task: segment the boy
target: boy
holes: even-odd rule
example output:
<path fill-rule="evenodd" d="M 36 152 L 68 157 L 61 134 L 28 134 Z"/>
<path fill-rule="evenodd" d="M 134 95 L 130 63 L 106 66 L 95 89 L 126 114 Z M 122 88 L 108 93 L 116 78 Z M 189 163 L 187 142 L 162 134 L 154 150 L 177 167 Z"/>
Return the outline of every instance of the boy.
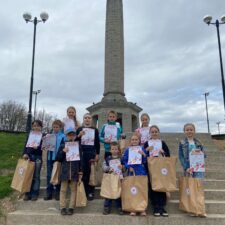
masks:
<path fill-rule="evenodd" d="M 122 177 L 122 170 L 121 159 L 120 159 L 118 143 L 116 142 L 112 142 L 110 145 L 110 151 L 111 155 L 110 155 L 104 160 L 103 165 L 103 171 L 106 173 L 112 173 L 120 175 L 121 179 Z M 106 215 L 110 214 L 112 203 L 113 200 L 112 199 L 108 199 L 106 198 L 104 202 L 104 207 L 103 214 Z M 123 215 L 123 213 L 121 205 L 121 198 L 117 198 L 119 199 L 115 199 L 116 205 L 119 211 L 119 215 Z"/>
<path fill-rule="evenodd" d="M 122 128 L 119 123 L 116 122 L 117 118 L 117 113 L 114 111 L 112 110 L 108 112 L 107 117 L 107 123 L 103 125 L 103 126 L 100 133 L 100 142 L 104 143 L 105 153 L 105 160 L 110 154 L 110 144 L 113 142 L 118 142 L 118 141 L 122 136 Z"/>

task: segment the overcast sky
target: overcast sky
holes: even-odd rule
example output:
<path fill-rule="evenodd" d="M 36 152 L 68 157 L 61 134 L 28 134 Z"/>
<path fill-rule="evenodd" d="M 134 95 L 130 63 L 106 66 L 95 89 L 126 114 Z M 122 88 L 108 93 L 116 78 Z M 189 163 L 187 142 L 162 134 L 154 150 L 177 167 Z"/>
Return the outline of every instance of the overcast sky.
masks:
<path fill-rule="evenodd" d="M 212 15 L 215 21 L 225 14 L 225 0 L 169 0 L 165 1 L 151 0 L 123 0 L 125 49 L 125 92 L 128 101 L 136 102 L 151 118 L 151 124 L 156 124 L 161 128 L 161 132 L 181 132 L 185 122 L 195 122 L 198 132 L 207 132 L 206 111 L 204 93 L 209 91 L 208 101 L 208 108 L 211 133 L 217 133 L 218 129 L 216 122 L 221 121 L 220 129 L 225 133 L 224 112 L 216 26 L 204 24 L 202 18 L 207 14 Z M 28 109 L 32 53 L 33 29 L 33 23 L 26 24 L 22 17 L 23 13 L 28 11 L 34 16 L 39 16 L 42 11 L 48 12 L 50 19 L 44 24 L 40 22 L 37 26 L 37 36 L 34 75 L 34 90 L 42 89 L 37 101 L 37 109 L 46 111 L 61 118 L 65 117 L 67 106 L 74 105 L 77 109 L 78 119 L 81 121 L 87 107 L 101 100 L 103 94 L 104 76 L 104 51 L 106 0 L 74 0 L 60 1 L 20 0 L 16 3 L 12 0 L 1 2 L 0 13 L 1 17 L 0 24 L 0 65 L 1 91 L 0 102 L 12 100 L 25 104 Z M 223 59 L 225 63 L 225 26 L 221 25 L 220 30 Z"/>

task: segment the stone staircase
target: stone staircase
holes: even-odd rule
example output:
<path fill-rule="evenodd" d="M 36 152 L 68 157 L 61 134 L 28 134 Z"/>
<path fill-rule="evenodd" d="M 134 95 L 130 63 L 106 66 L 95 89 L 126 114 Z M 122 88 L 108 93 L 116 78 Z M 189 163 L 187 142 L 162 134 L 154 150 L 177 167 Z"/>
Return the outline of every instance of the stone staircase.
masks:
<path fill-rule="evenodd" d="M 54 200 L 44 202 L 43 197 L 45 193 L 45 184 L 46 180 L 44 176 L 42 178 L 42 182 L 39 199 L 35 202 L 18 200 L 16 204 L 16 211 L 8 214 L 7 221 L 7 225 L 15 225 L 19 224 L 24 225 L 41 225 L 45 224 L 50 225 L 52 224 L 57 225 L 104 225 L 108 224 L 113 225 L 135 225 L 140 224 L 145 225 L 166 225 L 179 225 L 183 224 L 188 225 L 196 224 L 203 225 L 207 224 L 210 225 L 225 225 L 225 162 L 225 153 L 216 148 L 209 134 L 198 134 L 197 136 L 203 143 L 207 154 L 206 163 L 206 177 L 204 182 L 205 188 L 205 193 L 207 218 L 193 218 L 182 212 L 178 208 L 179 204 L 178 195 L 178 191 L 171 194 L 171 198 L 168 200 L 167 207 L 169 214 L 169 218 L 155 218 L 152 214 L 150 207 L 148 209 L 148 216 L 144 218 L 139 216 L 135 217 L 132 217 L 128 215 L 118 216 L 116 210 L 113 210 L 111 214 L 106 216 L 102 215 L 103 203 L 103 199 L 99 196 L 100 188 L 96 187 L 96 199 L 88 203 L 87 207 L 83 208 L 76 208 L 74 216 L 61 216 L 59 209 L 59 202 Z M 161 135 L 168 145 L 172 155 L 177 155 L 178 143 L 183 136 L 183 134 L 177 133 L 164 133 Z M 179 162 L 177 164 L 177 174 L 179 177 L 182 173 L 182 169 Z"/>

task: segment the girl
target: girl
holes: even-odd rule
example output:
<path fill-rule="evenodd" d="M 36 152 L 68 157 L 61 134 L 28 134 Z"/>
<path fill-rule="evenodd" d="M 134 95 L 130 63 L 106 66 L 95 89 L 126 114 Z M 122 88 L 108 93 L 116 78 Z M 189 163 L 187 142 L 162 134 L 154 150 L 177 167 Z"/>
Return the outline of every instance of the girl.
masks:
<path fill-rule="evenodd" d="M 42 142 L 42 135 L 41 131 L 42 127 L 42 122 L 39 120 L 34 120 L 32 123 L 32 130 L 29 135 L 28 139 L 24 148 L 23 154 L 23 158 L 26 160 L 30 160 L 34 162 L 35 162 L 35 166 L 31 187 L 30 192 L 25 193 L 23 200 L 26 201 L 30 200 L 35 201 L 38 199 L 39 192 L 40 188 L 40 174 L 42 163 L 42 152 L 41 148 Z M 34 138 L 31 137 L 33 136 Z"/>
<path fill-rule="evenodd" d="M 80 124 L 77 119 L 76 115 L 76 111 L 75 107 L 71 106 L 70 105 L 67 109 L 67 118 L 65 118 L 63 119 L 64 125 L 64 134 L 66 130 L 70 128 L 74 128 L 75 130 L 79 129 L 77 128 L 80 127 Z"/>
<path fill-rule="evenodd" d="M 81 136 L 82 134 L 81 142 L 81 146 L 83 157 L 83 181 L 88 201 L 89 200 L 93 200 L 94 198 L 94 186 L 90 186 L 89 184 L 90 172 L 90 164 L 93 162 L 98 162 L 100 150 L 99 134 L 98 130 L 94 127 L 92 125 L 92 117 L 90 113 L 86 113 L 83 118 L 83 126 L 78 128 L 76 133 Z"/>
<path fill-rule="evenodd" d="M 200 141 L 194 137 L 195 135 L 195 125 L 191 123 L 186 123 L 188 124 L 185 124 L 183 129 L 184 131 L 185 137 L 186 135 L 185 139 L 181 140 L 179 144 L 179 159 L 184 170 L 184 174 L 185 176 L 189 174 L 196 178 L 203 179 L 204 177 L 204 172 L 193 172 L 193 170 L 194 169 L 190 168 L 190 161 L 189 154 L 193 151 L 204 154 L 204 148 Z"/>
<path fill-rule="evenodd" d="M 130 140 L 130 147 L 126 149 L 123 156 L 122 161 L 126 169 L 128 169 L 128 176 L 132 176 L 134 174 L 137 176 L 147 176 L 147 173 L 144 165 L 146 162 L 146 158 L 147 154 L 145 149 L 141 146 L 139 145 L 140 141 L 140 138 L 138 134 L 137 133 L 133 133 Z M 141 154 L 141 164 L 135 164 L 135 162 L 133 162 L 131 163 L 129 155 L 133 149 L 139 149 L 137 153 Z M 146 216 L 146 212 L 144 211 L 140 213 L 142 217 L 143 216 Z M 136 215 L 136 212 L 130 212 L 131 217 Z"/>
<path fill-rule="evenodd" d="M 151 157 L 158 157 L 160 154 L 166 157 L 170 157 L 170 152 L 168 147 L 164 141 L 160 139 L 160 132 L 159 128 L 155 125 L 154 125 L 150 127 L 150 133 L 151 137 L 149 141 L 147 141 L 144 145 L 144 147 L 148 153 L 148 156 Z M 153 212 L 154 216 L 158 217 L 159 216 L 168 217 L 168 214 L 164 208 L 166 204 L 166 193 L 164 192 L 156 192 L 152 190 L 150 180 L 149 178 L 149 187 L 151 203 L 153 208 Z"/>
<path fill-rule="evenodd" d="M 140 144 L 143 146 L 145 142 L 149 140 L 150 136 L 149 128 L 150 118 L 148 114 L 147 113 L 143 113 L 140 118 L 141 120 L 141 127 L 136 129 L 135 132 L 137 132 L 140 136 L 140 140 L 141 138 Z"/>

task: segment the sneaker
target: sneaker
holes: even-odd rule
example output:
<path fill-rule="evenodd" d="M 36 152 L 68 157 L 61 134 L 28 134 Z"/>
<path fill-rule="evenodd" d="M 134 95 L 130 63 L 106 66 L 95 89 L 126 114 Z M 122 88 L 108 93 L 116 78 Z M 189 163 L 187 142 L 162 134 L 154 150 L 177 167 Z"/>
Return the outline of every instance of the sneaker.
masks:
<path fill-rule="evenodd" d="M 132 212 L 131 211 L 130 216 L 136 216 L 136 212 Z"/>
<path fill-rule="evenodd" d="M 66 208 L 62 208 L 61 211 L 61 215 L 67 215 L 67 213 Z"/>
<path fill-rule="evenodd" d="M 47 194 L 44 198 L 45 201 L 50 200 L 52 200 L 52 194 Z"/>
<path fill-rule="evenodd" d="M 67 215 L 73 215 L 74 211 L 74 209 L 73 208 L 69 208 L 67 211 Z"/>
<path fill-rule="evenodd" d="M 110 208 L 108 207 L 104 207 L 103 214 L 103 215 L 107 215 L 110 214 Z"/>
<path fill-rule="evenodd" d="M 87 197 L 87 200 L 90 201 L 94 200 L 94 196 L 93 193 L 89 193 Z"/>
<path fill-rule="evenodd" d="M 28 201 L 31 200 L 31 197 L 25 194 L 23 199 L 24 201 Z"/>
<path fill-rule="evenodd" d="M 141 212 L 140 215 L 142 216 L 146 216 L 147 215 L 145 211 L 143 212 Z"/>
<path fill-rule="evenodd" d="M 33 196 L 31 199 L 31 201 L 37 201 L 38 197 L 39 196 Z"/>
<path fill-rule="evenodd" d="M 160 215 L 160 213 L 158 209 L 154 209 L 153 215 L 156 217 L 159 217 Z"/>
<path fill-rule="evenodd" d="M 56 201 L 59 201 L 60 197 L 60 196 L 59 192 L 56 192 L 54 197 Z"/>
<path fill-rule="evenodd" d="M 164 217 L 168 217 L 169 215 L 165 209 L 162 209 L 160 213 L 160 215 Z"/>
<path fill-rule="evenodd" d="M 123 215 L 124 213 L 122 209 L 123 208 L 118 208 L 118 213 L 119 215 Z"/>

